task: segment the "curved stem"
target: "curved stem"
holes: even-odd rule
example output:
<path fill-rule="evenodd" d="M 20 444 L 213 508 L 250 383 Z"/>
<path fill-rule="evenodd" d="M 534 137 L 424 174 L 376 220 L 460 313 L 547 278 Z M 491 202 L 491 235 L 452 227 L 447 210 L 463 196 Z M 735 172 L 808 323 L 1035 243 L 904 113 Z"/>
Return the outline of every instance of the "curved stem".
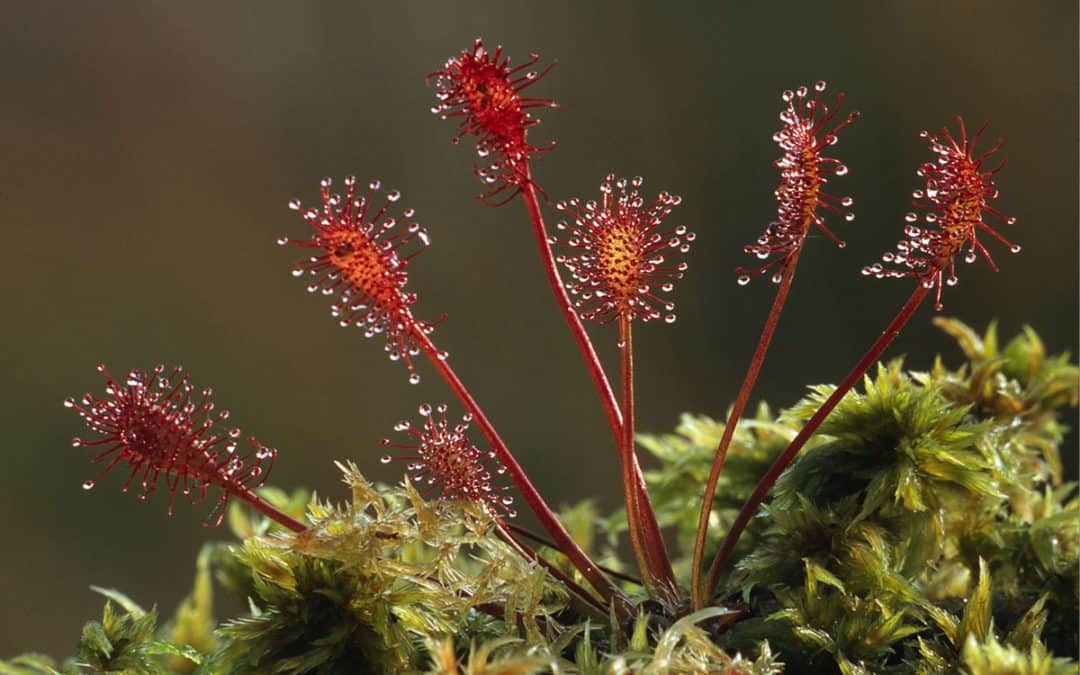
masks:
<path fill-rule="evenodd" d="M 260 513 L 270 518 L 285 527 L 295 532 L 303 532 L 308 528 L 298 521 L 278 509 L 253 491 L 247 489 L 247 491 L 232 493 L 238 498 L 242 500 Z"/>
<path fill-rule="evenodd" d="M 617 610 L 623 615 L 629 612 L 629 603 L 618 587 L 607 577 L 574 541 L 528 478 L 524 470 L 511 453 L 480 407 L 427 334 L 414 323 L 411 335 L 461 403 L 473 416 L 475 422 L 524 499 L 559 548 L 597 591 L 608 604 L 615 602 Z"/>
<path fill-rule="evenodd" d="M 623 398 L 623 423 L 619 446 L 622 462 L 624 495 L 631 542 L 643 581 L 651 597 L 656 598 L 675 597 L 678 592 L 667 551 L 655 518 L 649 519 L 644 512 L 644 506 L 634 472 L 636 454 L 634 450 L 634 374 L 632 332 L 631 323 L 625 313 L 621 313 L 619 319 L 621 366 L 621 379 Z"/>
<path fill-rule="evenodd" d="M 796 249 L 787 265 L 749 366 L 725 425 L 722 437 L 718 445 L 704 493 L 697 528 L 691 568 L 691 595 L 695 610 L 703 608 L 709 600 L 702 592 L 701 577 L 706 539 L 718 480 L 733 436 L 758 377 L 795 275 L 795 270 L 802 246 Z"/>
<path fill-rule="evenodd" d="M 828 398 L 819 408 L 760 480 L 752 494 L 744 504 L 726 536 L 720 549 L 712 561 L 703 591 L 703 597 L 711 597 L 718 579 L 720 569 L 727 559 L 743 531 L 774 484 L 799 451 L 816 431 L 841 400 L 862 377 L 897 336 L 903 327 L 913 315 L 927 295 L 929 289 L 921 279 L 916 289 L 882 334 L 861 358 Z"/>

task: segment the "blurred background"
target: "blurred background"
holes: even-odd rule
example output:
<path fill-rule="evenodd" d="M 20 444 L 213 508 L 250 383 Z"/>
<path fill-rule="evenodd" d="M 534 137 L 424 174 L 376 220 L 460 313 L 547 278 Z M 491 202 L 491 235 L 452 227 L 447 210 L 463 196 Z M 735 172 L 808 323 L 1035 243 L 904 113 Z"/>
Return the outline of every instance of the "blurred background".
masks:
<path fill-rule="evenodd" d="M 402 366 L 386 360 L 381 344 L 335 326 L 325 298 L 309 296 L 288 271 L 298 252 L 274 246 L 276 237 L 306 235 L 304 223 L 285 206 L 293 196 L 314 204 L 321 176 L 377 178 L 402 191 L 435 242 L 410 268 L 420 316 L 449 315 L 435 336 L 543 492 L 556 504 L 592 495 L 607 509 L 617 505 L 619 470 L 601 409 L 543 279 L 523 208 L 517 203 L 496 210 L 478 203 L 471 144 L 450 145 L 455 127 L 430 115 L 433 94 L 423 77 L 481 36 L 522 62 L 533 51 L 560 65 L 530 93 L 560 101 L 530 138 L 559 142 L 534 168 L 551 198 L 594 197 L 604 174 L 645 175 L 647 196 L 665 188 L 685 198 L 670 220 L 699 233 L 676 296 L 679 322 L 636 330 L 640 430 L 668 432 L 684 410 L 721 416 L 734 395 L 773 295 L 771 283 L 737 287 L 733 270 L 773 214 L 780 91 L 823 79 L 864 114 L 834 149 L 852 170 L 831 191 L 856 197 L 854 223 L 830 222 L 849 245 L 841 252 L 819 235 L 810 243 L 755 397 L 790 406 L 810 384 L 837 381 L 880 331 L 912 289 L 909 282 L 868 280 L 857 272 L 898 241 L 918 165 L 931 157 L 918 133 L 963 114 L 973 126 L 990 117 L 987 143 L 1004 136 L 1010 166 L 999 176 L 999 209 L 1020 219 L 1000 230 L 1025 248 L 1015 257 L 986 237 L 1002 272 L 994 274 L 984 262 L 961 269 L 961 285 L 945 292 L 945 311 L 981 328 L 997 317 L 1004 337 L 1031 323 L 1054 353 L 1077 345 L 1077 3 L 1071 2 L 754 3 L 283 3 L 76 3 L 8 0 L 0 30 L 0 225 L 0 292 L 5 312 L 0 338 L 4 469 L 0 474 L 0 502 L 7 524 L 0 562 L 0 658 L 28 650 L 68 655 L 85 619 L 100 617 L 101 600 L 88 586 L 116 587 L 167 614 L 188 590 L 199 542 L 228 535 L 199 527 L 207 508 L 181 505 L 170 520 L 162 496 L 145 503 L 119 492 L 119 473 L 85 493 L 79 485 L 96 471 L 69 439 L 82 432 L 78 418 L 60 405 L 65 396 L 103 390 L 95 365 L 103 360 L 115 373 L 181 362 L 243 429 L 281 450 L 271 483 L 288 488 L 308 485 L 330 499 L 345 497 L 333 459 L 354 459 L 373 479 L 398 480 L 402 466 L 380 464 L 378 441 L 422 402 L 451 398 L 436 375 L 422 364 L 423 384 L 409 386 Z M 927 304 L 889 353 L 924 369 L 939 352 L 955 365 L 960 353 L 933 326 Z M 611 370 L 616 337 L 610 325 L 592 331 Z M 1075 472 L 1075 435 L 1064 450 Z"/>

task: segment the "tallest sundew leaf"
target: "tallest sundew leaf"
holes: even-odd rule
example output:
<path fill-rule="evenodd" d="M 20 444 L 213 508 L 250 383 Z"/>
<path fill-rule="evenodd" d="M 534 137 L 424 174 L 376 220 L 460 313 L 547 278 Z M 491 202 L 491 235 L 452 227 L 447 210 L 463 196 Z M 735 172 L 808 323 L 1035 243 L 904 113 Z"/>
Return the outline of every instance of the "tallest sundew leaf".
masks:
<path fill-rule="evenodd" d="M 437 103 L 431 111 L 443 119 L 461 119 L 454 143 L 471 134 L 478 138 L 476 148 L 481 164 L 475 172 L 490 191 L 480 197 L 486 201 L 510 189 L 510 196 L 499 203 L 504 203 L 514 196 L 529 180 L 527 163 L 530 157 L 553 148 L 553 142 L 540 147 L 527 141 L 528 128 L 540 123 L 529 113 L 530 109 L 559 107 L 549 99 L 524 96 L 523 91 L 543 78 L 553 68 L 553 63 L 541 71 L 531 70 L 541 59 L 534 53 L 523 64 L 512 67 L 509 58 L 503 55 L 501 45 L 490 53 L 478 37 L 471 49 L 447 60 L 442 69 L 429 75 L 428 79 L 435 83 Z"/>
<path fill-rule="evenodd" d="M 409 383 L 417 384 L 420 379 L 410 358 L 419 353 L 417 333 L 431 333 L 432 324 L 415 319 L 410 308 L 418 296 L 406 290 L 408 281 L 407 266 L 410 259 L 429 245 L 428 233 L 413 219 L 414 212 L 412 208 L 401 211 L 401 224 L 390 209 L 401 197 L 396 189 L 386 194 L 384 206 L 376 206 L 373 201 L 381 187 L 380 181 L 371 181 L 367 196 L 358 195 L 355 177 L 345 179 L 346 192 L 344 196 L 331 193 L 331 179 L 323 179 L 320 189 L 322 209 L 303 210 L 300 200 L 290 201 L 289 208 L 302 212 L 304 220 L 315 230 L 308 240 L 296 240 L 285 237 L 278 239 L 279 245 L 294 244 L 305 248 L 318 249 L 322 252 L 297 263 L 293 270 L 294 276 L 301 277 L 307 274 L 315 278 L 307 287 L 308 292 L 337 297 L 330 311 L 342 327 L 355 326 L 362 329 L 366 338 L 385 333 L 387 354 L 391 360 L 404 360 L 409 372 Z"/>

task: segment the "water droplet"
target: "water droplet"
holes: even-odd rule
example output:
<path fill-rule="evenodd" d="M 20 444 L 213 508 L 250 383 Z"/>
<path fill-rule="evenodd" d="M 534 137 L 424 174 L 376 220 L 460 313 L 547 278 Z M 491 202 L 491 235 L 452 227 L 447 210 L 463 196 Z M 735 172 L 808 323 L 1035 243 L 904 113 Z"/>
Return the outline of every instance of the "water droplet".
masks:
<path fill-rule="evenodd" d="M 749 284 L 751 279 L 749 275 L 742 275 L 737 278 L 737 283 L 741 286 L 745 286 Z"/>
<path fill-rule="evenodd" d="M 430 415 L 432 411 L 431 405 L 427 403 L 419 405 L 418 411 L 420 415 L 426 417 Z"/>
<path fill-rule="evenodd" d="M 74 447 L 81 447 L 83 443 L 82 439 L 77 437 L 76 437 L 71 440 L 71 445 Z"/>
<path fill-rule="evenodd" d="M 94 486 L 96 481 L 92 480 L 87 480 L 82 484 L 82 488 L 85 490 L 91 490 Z"/>
<path fill-rule="evenodd" d="M 409 384 L 415 385 L 419 383 L 421 379 L 419 375 L 415 373 L 411 373 L 408 379 Z"/>
<path fill-rule="evenodd" d="M 675 322 L 677 318 L 675 314 L 668 314 L 668 315 L 664 317 L 664 321 L 669 324 L 671 324 Z"/>
<path fill-rule="evenodd" d="M 1017 244 L 1013 244 L 1009 249 L 1011 253 L 1018 253 L 1022 250 L 1021 246 Z"/>

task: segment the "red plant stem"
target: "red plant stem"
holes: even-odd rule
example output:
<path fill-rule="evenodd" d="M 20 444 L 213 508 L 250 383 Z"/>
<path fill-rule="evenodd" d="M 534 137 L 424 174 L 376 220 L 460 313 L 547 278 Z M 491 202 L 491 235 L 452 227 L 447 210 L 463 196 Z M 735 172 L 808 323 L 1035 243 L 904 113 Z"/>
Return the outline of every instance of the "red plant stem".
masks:
<path fill-rule="evenodd" d="M 560 278 L 538 201 L 536 189 L 531 179 L 530 168 L 527 164 L 524 168 L 523 185 L 521 193 L 527 209 L 539 250 L 544 271 L 558 306 L 578 346 L 599 395 L 614 437 L 619 438 L 623 421 L 618 402 L 591 341 L 573 306 L 570 298 Z"/>
<path fill-rule="evenodd" d="M 411 335 L 461 403 L 472 415 L 478 426 L 524 499 L 558 547 L 609 604 L 614 600 L 619 611 L 629 611 L 629 603 L 615 584 L 602 573 L 597 566 L 571 537 L 531 482 L 523 469 L 513 456 L 476 401 L 428 335 L 420 328 L 414 324 Z"/>
<path fill-rule="evenodd" d="M 578 346 L 602 403 L 616 446 L 621 442 L 623 417 L 616 397 L 593 345 L 581 321 L 573 307 L 571 300 L 560 278 L 539 204 L 536 188 L 531 179 L 531 167 L 527 162 L 523 169 L 521 193 L 529 215 L 544 271 L 558 307 Z M 655 515 L 637 457 L 634 454 L 632 468 L 643 515 L 647 522 L 655 521 Z"/>
<path fill-rule="evenodd" d="M 301 523 L 278 509 L 254 492 L 250 490 L 245 491 L 232 493 L 234 496 L 242 500 L 259 512 L 277 522 L 283 526 L 295 532 L 303 532 L 308 528 Z"/>
<path fill-rule="evenodd" d="M 697 529 L 691 569 L 691 596 L 695 610 L 703 608 L 709 599 L 702 594 L 701 577 L 706 539 L 718 480 L 733 436 L 760 372 L 795 275 L 795 270 L 802 247 L 795 250 L 787 264 L 780 284 L 745 376 L 725 425 L 722 437 L 718 445 L 704 493 Z"/>
<path fill-rule="evenodd" d="M 664 542 L 655 518 L 648 522 L 641 497 L 643 493 L 638 487 L 633 470 L 636 465 L 634 445 L 634 374 L 632 332 L 631 322 L 624 312 L 619 315 L 619 345 L 621 356 L 621 379 L 623 398 L 623 424 L 619 447 L 622 461 L 624 494 L 631 542 L 643 581 L 651 598 L 677 597 L 678 589 Z"/>
<path fill-rule="evenodd" d="M 752 494 L 743 505 L 712 562 L 703 591 L 703 597 L 711 597 L 717 583 L 720 569 L 730 554 L 741 534 L 778 478 L 841 400 L 876 361 L 897 336 L 924 300 L 930 288 L 920 279 L 918 286 L 881 335 L 820 407 L 760 480 Z"/>

